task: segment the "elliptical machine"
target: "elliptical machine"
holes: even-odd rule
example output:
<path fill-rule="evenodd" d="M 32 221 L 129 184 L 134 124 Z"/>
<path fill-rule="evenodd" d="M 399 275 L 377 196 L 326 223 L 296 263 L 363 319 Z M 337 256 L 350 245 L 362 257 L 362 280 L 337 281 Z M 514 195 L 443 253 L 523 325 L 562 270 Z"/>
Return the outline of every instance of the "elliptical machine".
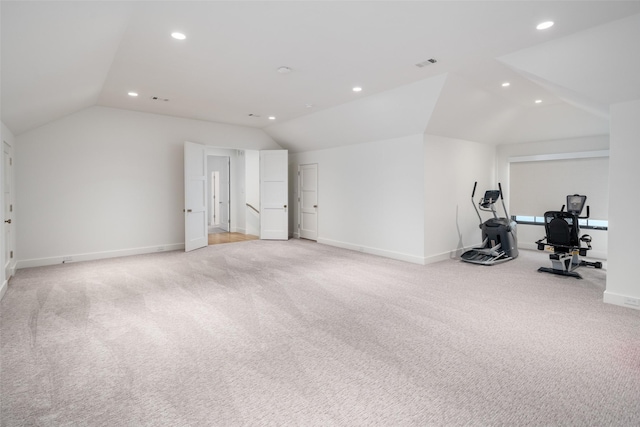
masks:
<path fill-rule="evenodd" d="M 476 206 L 474 199 L 477 184 L 477 180 L 474 184 L 471 200 L 480 221 L 479 227 L 482 231 L 482 246 L 470 249 L 464 252 L 461 256 L 461 260 L 467 262 L 484 265 L 492 265 L 508 261 L 518 257 L 516 222 L 509 219 L 503 197 L 501 185 L 502 184 L 498 183 L 499 190 L 487 190 Z M 499 198 L 501 199 L 505 217 L 503 218 L 498 217 L 494 204 Z M 480 214 L 480 210 L 492 213 L 493 217 L 483 222 L 482 218 Z"/>

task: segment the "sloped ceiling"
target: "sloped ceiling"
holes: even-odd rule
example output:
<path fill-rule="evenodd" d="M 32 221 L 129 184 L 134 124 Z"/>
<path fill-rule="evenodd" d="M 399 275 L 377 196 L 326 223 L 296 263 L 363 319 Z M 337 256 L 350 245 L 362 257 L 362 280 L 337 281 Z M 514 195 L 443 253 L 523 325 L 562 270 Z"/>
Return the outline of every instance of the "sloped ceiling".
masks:
<path fill-rule="evenodd" d="M 489 142 L 509 140 L 507 128 L 496 125 L 538 114 L 528 110 L 533 96 L 545 99 L 544 107 L 579 117 L 572 109 L 591 106 L 590 114 L 602 112 L 601 104 L 620 97 L 618 87 L 607 85 L 593 87 L 591 80 L 573 79 L 578 69 L 570 60 L 590 60 L 587 52 L 575 52 L 563 58 L 570 49 L 585 50 L 584 43 L 604 50 L 597 55 L 606 59 L 588 71 L 595 76 L 618 78 L 613 65 L 618 56 L 637 57 L 637 37 L 610 47 L 612 41 L 636 35 L 640 1 L 529 1 L 507 2 L 485 1 L 325 1 L 185 2 L 169 1 L 111 2 L 1 2 L 1 120 L 15 135 L 93 105 L 262 128 L 284 145 L 300 150 L 357 142 L 372 136 L 414 132 L 420 113 L 422 129 L 442 135 Z M 414 100 L 402 89 L 415 84 L 438 98 Z M 552 67 L 540 66 L 550 45 L 558 50 Z M 557 24 L 545 32 L 535 31 L 534 25 L 549 18 Z M 509 92 L 496 92 L 505 75 L 513 82 Z M 408 104 L 373 108 L 381 99 L 390 102 L 402 99 Z M 170 32 L 180 30 L 188 36 L 183 42 L 170 38 Z M 611 24 L 611 34 L 602 41 L 599 27 Z M 414 65 L 433 57 L 439 62 L 422 69 Z M 442 90 L 426 90 L 439 75 Z M 293 69 L 288 75 L 275 72 L 281 65 Z M 360 94 L 350 91 L 355 84 L 365 88 Z M 619 19 L 628 19 L 616 35 Z M 136 98 L 126 96 L 129 90 L 141 94 Z M 404 108 L 406 118 L 394 113 Z"/>
<path fill-rule="evenodd" d="M 633 100 L 640 98 L 640 15 L 637 14 L 614 22 L 597 26 L 576 34 L 502 56 L 498 59 L 530 79 L 547 86 L 560 93 L 562 98 L 588 110 L 608 111 L 608 105 Z"/>
<path fill-rule="evenodd" d="M 310 148 L 320 149 L 416 134 L 424 133 L 425 125 L 432 113 L 447 75 L 441 75 L 356 100 L 266 128 L 266 132 L 283 146 L 294 152 L 304 151 Z"/>

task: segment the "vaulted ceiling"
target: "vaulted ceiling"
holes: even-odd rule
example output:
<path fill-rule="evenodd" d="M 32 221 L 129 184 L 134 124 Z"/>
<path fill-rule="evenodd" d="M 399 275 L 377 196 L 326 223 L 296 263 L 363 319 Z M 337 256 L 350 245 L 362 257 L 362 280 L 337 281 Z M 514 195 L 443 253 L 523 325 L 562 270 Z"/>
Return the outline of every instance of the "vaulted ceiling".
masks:
<path fill-rule="evenodd" d="M 441 135 L 495 143 L 523 140 L 514 127 L 537 129 L 543 119 L 567 124 L 593 134 L 607 132 L 609 103 L 640 98 L 639 30 L 640 2 L 634 1 L 354 1 L 263 1 L 21 2 L 1 1 L 1 119 L 16 135 L 80 110 L 95 105 L 262 128 L 285 146 L 300 150 L 361 141 L 363 134 L 349 138 L 349 126 L 370 127 L 368 133 L 385 134 L 385 130 L 400 126 Z M 549 30 L 537 31 L 535 25 L 548 19 L 556 22 Z M 170 37 L 175 30 L 187 35 L 184 41 Z M 336 133 L 319 136 L 317 130 L 329 127 Z M 431 58 L 438 61 L 422 68 L 415 65 Z M 289 67 L 290 73 L 277 72 L 279 67 Z M 562 136 L 563 130 L 543 137 Z M 500 85 L 505 81 L 512 83 L 507 89 Z M 362 92 L 352 92 L 354 86 L 362 87 Z"/>

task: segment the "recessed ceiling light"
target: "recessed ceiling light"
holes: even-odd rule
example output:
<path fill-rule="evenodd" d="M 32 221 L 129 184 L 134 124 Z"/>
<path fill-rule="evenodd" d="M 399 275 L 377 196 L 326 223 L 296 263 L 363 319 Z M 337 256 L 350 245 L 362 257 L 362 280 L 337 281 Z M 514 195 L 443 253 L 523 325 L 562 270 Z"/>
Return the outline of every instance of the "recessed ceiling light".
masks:
<path fill-rule="evenodd" d="M 138 93 L 136 92 L 128 92 L 128 95 L 132 97 L 137 97 L 138 95 Z"/>
<path fill-rule="evenodd" d="M 510 85 L 510 83 L 509 82 L 505 82 L 500 86 L 505 87 L 509 87 Z"/>
<path fill-rule="evenodd" d="M 362 91 L 362 87 L 356 86 L 355 88 L 354 86 L 352 90 L 355 92 L 359 92 Z"/>
<path fill-rule="evenodd" d="M 274 116 L 269 116 L 268 119 L 270 120 L 274 120 L 277 118 Z"/>
<path fill-rule="evenodd" d="M 308 108 L 312 108 L 315 106 L 312 104 L 305 104 L 305 107 Z"/>
<path fill-rule="evenodd" d="M 542 100 L 540 99 L 538 99 L 534 101 L 536 102 L 534 103 L 538 104 L 542 103 Z"/>
<path fill-rule="evenodd" d="M 277 72 L 281 74 L 287 74 L 291 72 L 292 70 L 291 68 L 284 66 L 277 68 Z"/>
<path fill-rule="evenodd" d="M 184 40 L 186 39 L 186 35 L 182 33 L 178 32 L 174 32 L 170 35 L 175 39 L 180 40 Z"/>
<path fill-rule="evenodd" d="M 544 30 L 549 28 L 553 26 L 555 22 L 551 21 L 546 21 L 541 23 L 536 26 L 536 29 L 540 30 Z"/>

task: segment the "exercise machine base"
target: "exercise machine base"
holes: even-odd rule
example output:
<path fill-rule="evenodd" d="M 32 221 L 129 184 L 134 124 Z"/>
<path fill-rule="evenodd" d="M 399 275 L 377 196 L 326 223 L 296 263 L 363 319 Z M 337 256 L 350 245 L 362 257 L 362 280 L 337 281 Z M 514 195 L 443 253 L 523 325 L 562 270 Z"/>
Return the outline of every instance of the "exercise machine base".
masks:
<path fill-rule="evenodd" d="M 477 264 L 484 265 L 493 265 L 512 260 L 514 258 L 506 255 L 503 251 L 496 251 L 492 249 L 476 248 L 465 251 L 460 257 L 461 261 Z"/>

